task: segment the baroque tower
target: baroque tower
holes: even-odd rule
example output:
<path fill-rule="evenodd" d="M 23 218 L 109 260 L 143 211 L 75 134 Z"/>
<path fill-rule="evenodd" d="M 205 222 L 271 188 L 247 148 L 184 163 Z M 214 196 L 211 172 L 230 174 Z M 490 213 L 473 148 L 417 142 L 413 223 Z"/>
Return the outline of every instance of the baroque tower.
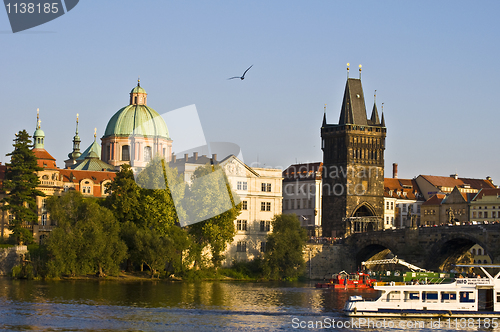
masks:
<path fill-rule="evenodd" d="M 367 117 L 364 96 L 361 81 L 361 66 L 359 79 L 347 78 L 340 116 L 338 124 L 327 124 L 325 111 L 321 130 L 323 157 L 323 195 L 322 204 L 323 218 L 322 223 L 324 236 L 346 236 L 352 233 L 380 229 L 383 225 L 384 199 L 384 157 L 386 130 L 383 112 L 380 122 L 375 101 L 370 119 Z"/>

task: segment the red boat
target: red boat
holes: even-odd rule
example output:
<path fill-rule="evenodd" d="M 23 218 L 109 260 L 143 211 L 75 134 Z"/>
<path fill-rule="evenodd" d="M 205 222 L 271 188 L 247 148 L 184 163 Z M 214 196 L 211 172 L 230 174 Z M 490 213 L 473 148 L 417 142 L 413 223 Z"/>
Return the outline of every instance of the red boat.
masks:
<path fill-rule="evenodd" d="M 364 289 L 373 288 L 373 283 L 377 281 L 368 274 L 361 272 L 354 273 L 350 274 L 344 271 L 340 272 L 340 273 L 332 275 L 332 277 L 328 283 L 318 283 L 314 286 L 317 288 L 324 288 L 347 289 Z"/>

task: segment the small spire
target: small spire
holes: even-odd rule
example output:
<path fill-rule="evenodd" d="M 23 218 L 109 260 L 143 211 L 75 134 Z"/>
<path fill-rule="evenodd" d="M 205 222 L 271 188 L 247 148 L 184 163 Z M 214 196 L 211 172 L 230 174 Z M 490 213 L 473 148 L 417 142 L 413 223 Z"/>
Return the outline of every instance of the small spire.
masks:
<path fill-rule="evenodd" d="M 350 63 L 347 63 L 347 79 L 349 79 L 349 69 Z"/>
<path fill-rule="evenodd" d="M 326 110 L 327 104 L 324 104 L 324 114 L 326 114 Z"/>
<path fill-rule="evenodd" d="M 376 91 L 378 90 L 375 90 L 374 93 L 374 104 L 376 104 Z"/>
<path fill-rule="evenodd" d="M 359 68 L 359 79 L 361 79 L 361 76 L 362 66 L 360 63 Z"/>
<path fill-rule="evenodd" d="M 37 124 L 36 129 L 40 129 L 40 125 L 39 112 L 39 108 L 37 108 Z"/>
<path fill-rule="evenodd" d="M 97 128 L 95 128 L 94 133 L 94 140 L 96 140 L 96 134 Z"/>
<path fill-rule="evenodd" d="M 136 86 L 140 87 L 140 75 L 138 78 L 138 85 Z"/>
<path fill-rule="evenodd" d="M 77 112 L 76 119 L 76 135 L 78 135 L 78 129 L 79 119 L 79 115 Z"/>
<path fill-rule="evenodd" d="M 384 103 L 381 104 L 382 110 L 382 115 L 381 122 L 381 126 L 383 127 L 387 126 L 385 124 L 385 120 L 383 111 Z"/>

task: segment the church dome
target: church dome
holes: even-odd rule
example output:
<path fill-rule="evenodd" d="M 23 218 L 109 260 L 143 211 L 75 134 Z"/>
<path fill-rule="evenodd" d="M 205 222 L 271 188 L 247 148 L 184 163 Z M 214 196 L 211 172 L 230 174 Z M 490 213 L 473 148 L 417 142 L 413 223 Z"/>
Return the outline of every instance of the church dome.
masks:
<path fill-rule="evenodd" d="M 133 88 L 130 93 L 142 93 L 146 94 L 146 93 L 145 89 L 141 87 L 139 85 L 135 87 L 134 86 L 134 90 Z"/>
<path fill-rule="evenodd" d="M 140 86 L 139 80 L 137 86 L 132 89 L 130 93 L 130 104 L 124 107 L 114 114 L 108 123 L 103 138 L 111 136 L 126 137 L 131 136 L 158 137 L 170 139 L 168 129 L 162 117 L 153 109 L 147 106 L 147 94 L 144 88 Z"/>
<path fill-rule="evenodd" d="M 108 123 L 103 137 L 114 136 L 125 137 L 135 135 L 149 137 L 161 137 L 170 139 L 168 129 L 162 117 L 153 109 L 145 105 L 130 105 L 121 109 L 116 113 L 112 117 Z"/>

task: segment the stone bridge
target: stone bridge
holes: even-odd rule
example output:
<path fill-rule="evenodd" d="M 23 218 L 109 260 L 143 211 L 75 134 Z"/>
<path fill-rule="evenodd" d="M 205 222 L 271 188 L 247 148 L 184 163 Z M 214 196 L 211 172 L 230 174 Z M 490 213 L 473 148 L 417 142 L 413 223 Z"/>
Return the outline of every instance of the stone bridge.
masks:
<path fill-rule="evenodd" d="M 434 227 L 424 227 L 357 233 L 346 238 L 344 245 L 348 246 L 357 267 L 361 267 L 361 262 L 366 260 L 383 250 L 388 249 L 400 258 L 410 263 L 429 270 L 437 271 L 440 265 L 449 257 L 457 257 L 463 254 L 475 244 L 479 244 L 492 259 L 493 264 L 500 264 L 500 224 L 483 225 L 444 226 Z"/>

